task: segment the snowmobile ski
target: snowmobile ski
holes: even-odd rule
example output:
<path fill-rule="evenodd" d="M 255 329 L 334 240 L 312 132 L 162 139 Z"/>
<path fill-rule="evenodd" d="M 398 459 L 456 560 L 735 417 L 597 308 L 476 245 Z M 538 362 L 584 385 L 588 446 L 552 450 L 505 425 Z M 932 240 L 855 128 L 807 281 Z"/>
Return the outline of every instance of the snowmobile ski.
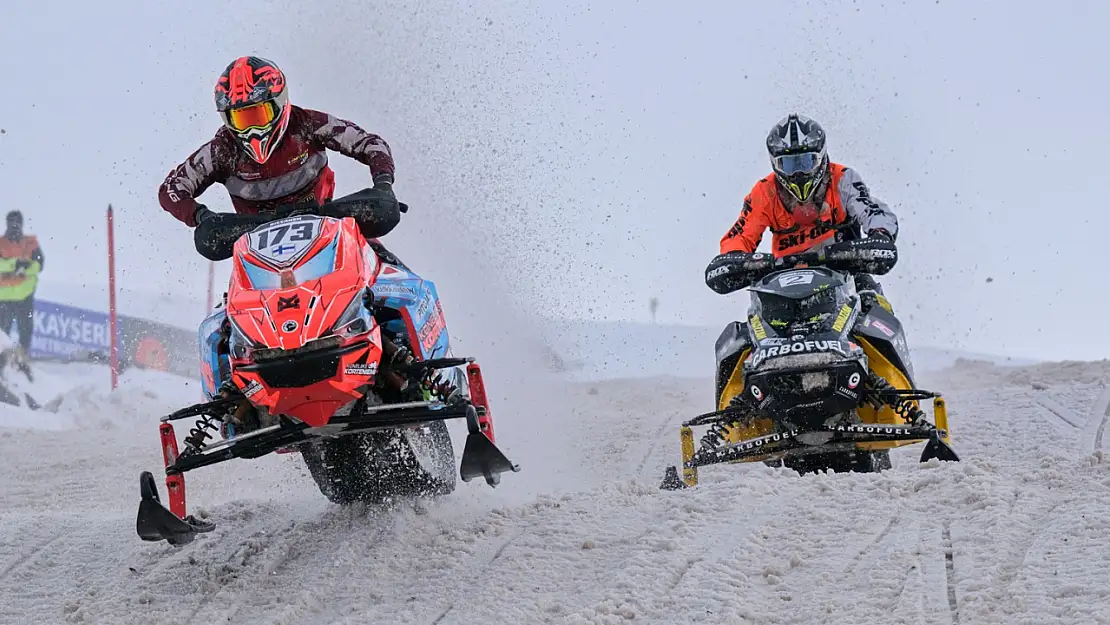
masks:
<path fill-rule="evenodd" d="M 448 405 L 438 401 L 424 401 L 366 406 L 356 413 L 334 417 L 323 428 L 309 428 L 305 423 L 283 418 L 279 424 L 252 431 L 199 448 L 188 448 L 180 454 L 171 421 L 204 414 L 214 408 L 226 408 L 231 400 L 219 399 L 188 407 L 163 418 L 160 427 L 170 500 L 169 510 L 162 505 L 151 472 L 141 473 L 141 498 L 137 522 L 138 535 L 145 541 L 165 540 L 171 544 L 184 544 L 192 541 L 196 533 L 212 531 L 214 524 L 185 515 L 185 472 L 239 458 L 248 459 L 261 457 L 278 450 L 327 437 L 418 425 L 434 421 L 465 418 L 469 431 L 459 470 L 463 482 L 482 476 L 491 487 L 500 484 L 500 473 L 521 471 L 519 465 L 510 461 L 491 439 L 492 424 L 483 424 L 481 413 L 486 410 L 465 400 Z"/>
<path fill-rule="evenodd" d="M 679 479 L 677 466 L 667 467 L 660 489 L 673 490 L 696 485 L 698 480 L 697 469 L 703 466 L 725 463 L 763 461 L 780 458 L 788 454 L 798 457 L 803 455 L 855 450 L 859 444 L 900 442 L 905 443 L 926 442 L 920 458 L 921 463 L 934 459 L 946 462 L 959 462 L 959 457 L 948 443 L 947 418 L 943 399 L 935 394 L 914 390 L 903 394 L 913 396 L 934 396 L 934 412 L 937 422 L 935 426 L 919 416 L 912 422 L 904 425 L 890 424 L 849 423 L 788 430 L 720 445 L 724 430 L 731 426 L 731 416 L 736 414 L 741 408 L 732 408 L 699 415 L 683 424 L 682 433 L 683 477 Z M 701 446 L 695 450 L 691 426 L 711 425 L 711 431 L 702 441 Z"/>
<path fill-rule="evenodd" d="M 520 467 L 511 461 L 501 452 L 490 438 L 483 432 L 478 410 L 472 406 L 468 406 L 466 418 L 468 429 L 468 434 L 460 464 L 460 477 L 464 482 L 468 482 L 476 477 L 482 476 L 490 486 L 495 486 L 500 483 L 500 474 L 507 472 L 520 472 Z"/>
<path fill-rule="evenodd" d="M 137 532 L 142 540 L 155 542 L 164 540 L 172 545 L 182 545 L 191 542 L 198 533 L 206 533 L 216 528 L 214 523 L 196 519 L 192 514 L 182 519 L 162 505 L 153 475 L 145 470 L 140 476 L 140 485 L 141 499 L 136 522 Z"/>

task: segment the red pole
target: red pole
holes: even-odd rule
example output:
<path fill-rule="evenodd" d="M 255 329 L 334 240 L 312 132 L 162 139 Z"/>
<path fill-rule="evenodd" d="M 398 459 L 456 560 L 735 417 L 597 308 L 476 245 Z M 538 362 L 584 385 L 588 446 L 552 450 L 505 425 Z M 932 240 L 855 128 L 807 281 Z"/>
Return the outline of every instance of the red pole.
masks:
<path fill-rule="evenodd" d="M 114 220 L 112 207 L 109 203 L 107 211 L 108 255 L 109 285 L 109 310 L 110 332 L 110 354 L 111 386 L 114 391 L 118 386 L 119 369 L 118 356 L 117 323 L 116 289 L 115 278 Z"/>
<path fill-rule="evenodd" d="M 215 265 L 214 261 L 210 261 L 208 269 L 207 301 L 205 315 L 206 316 L 212 311 L 214 303 L 214 292 Z"/>

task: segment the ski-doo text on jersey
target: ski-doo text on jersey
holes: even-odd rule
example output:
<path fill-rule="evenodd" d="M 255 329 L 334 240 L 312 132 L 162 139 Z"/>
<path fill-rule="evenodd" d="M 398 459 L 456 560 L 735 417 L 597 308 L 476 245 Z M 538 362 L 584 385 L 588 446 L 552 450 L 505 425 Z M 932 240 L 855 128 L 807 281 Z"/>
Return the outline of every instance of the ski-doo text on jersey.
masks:
<path fill-rule="evenodd" d="M 829 163 L 829 171 L 820 194 L 823 200 L 819 208 L 797 202 L 792 196 L 784 197 L 773 173 L 760 180 L 745 199 L 742 211 L 736 222 L 720 242 L 720 254 L 737 251 L 755 252 L 766 229 L 772 229 L 772 253 L 777 257 L 794 254 L 833 242 L 838 230 L 845 239 L 860 238 L 862 233 L 883 229 L 893 237 L 897 236 L 898 224 L 896 216 L 884 202 L 871 196 L 861 177 L 855 170 L 837 163 Z M 802 213 L 807 210 L 811 211 L 810 220 L 802 219 Z M 850 222 L 852 227 L 841 230 L 833 228 Z"/>

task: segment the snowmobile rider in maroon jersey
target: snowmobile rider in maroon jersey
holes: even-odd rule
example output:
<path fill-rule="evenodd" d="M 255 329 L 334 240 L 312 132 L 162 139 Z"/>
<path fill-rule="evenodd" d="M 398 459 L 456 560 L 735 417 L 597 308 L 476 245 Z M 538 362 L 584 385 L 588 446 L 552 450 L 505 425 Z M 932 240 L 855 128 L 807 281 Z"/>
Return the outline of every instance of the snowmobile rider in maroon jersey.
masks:
<path fill-rule="evenodd" d="M 224 124 L 211 139 L 170 172 L 158 190 L 161 207 L 189 227 L 195 227 L 194 240 L 199 253 L 213 261 L 229 258 L 236 239 L 273 217 L 266 214 L 281 205 L 312 203 L 324 207 L 317 213 L 337 217 L 354 216 L 363 233 L 385 263 L 402 264 L 376 240 L 396 226 L 405 207 L 397 202 L 393 192 L 394 163 L 389 146 L 380 136 L 367 132 L 353 123 L 322 112 L 290 105 L 286 77 L 274 62 L 255 56 L 244 56 L 230 63 L 220 76 L 215 87 L 215 102 Z M 328 165 L 328 148 L 369 166 L 374 187 L 330 204 L 334 190 L 334 174 Z M 215 213 L 195 200 L 214 183 L 224 184 L 237 214 Z"/>

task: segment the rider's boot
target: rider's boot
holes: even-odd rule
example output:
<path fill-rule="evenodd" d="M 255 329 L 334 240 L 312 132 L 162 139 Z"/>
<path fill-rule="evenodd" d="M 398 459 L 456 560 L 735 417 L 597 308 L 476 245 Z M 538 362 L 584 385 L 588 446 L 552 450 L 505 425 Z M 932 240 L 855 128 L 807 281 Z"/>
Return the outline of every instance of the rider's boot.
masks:
<path fill-rule="evenodd" d="M 383 263 L 390 264 L 410 272 L 408 267 L 392 252 L 386 248 L 378 239 L 369 239 L 368 242 Z"/>

